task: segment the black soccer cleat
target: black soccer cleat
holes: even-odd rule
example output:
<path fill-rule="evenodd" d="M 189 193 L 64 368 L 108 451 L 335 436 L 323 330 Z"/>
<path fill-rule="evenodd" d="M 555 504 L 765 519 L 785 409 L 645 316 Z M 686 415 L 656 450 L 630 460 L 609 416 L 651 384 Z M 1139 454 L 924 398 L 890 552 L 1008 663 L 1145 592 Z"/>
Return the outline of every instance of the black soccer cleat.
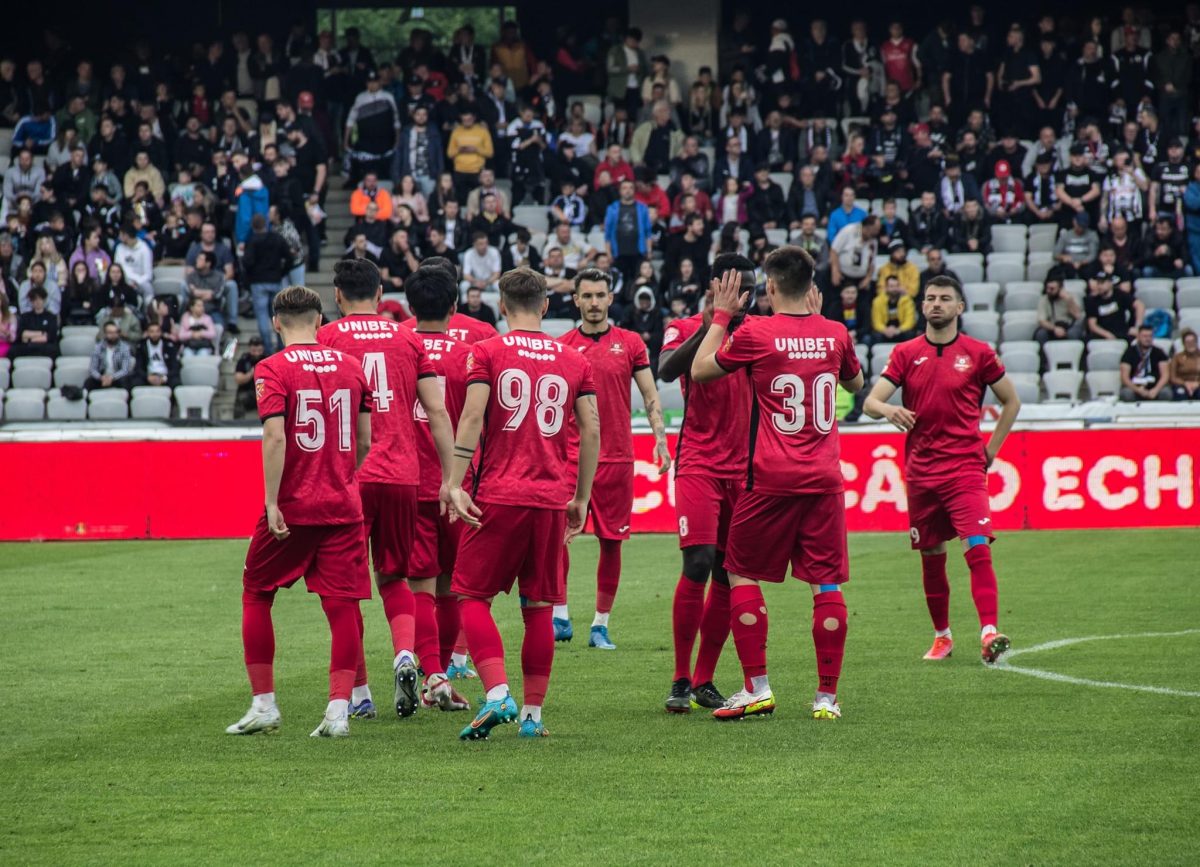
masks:
<path fill-rule="evenodd" d="M 691 711 L 691 688 L 690 679 L 685 677 L 674 681 L 668 698 L 665 703 L 666 712 L 685 714 Z"/>
<path fill-rule="evenodd" d="M 404 718 L 411 716 L 417 711 L 419 699 L 418 688 L 419 679 L 416 666 L 410 661 L 406 659 L 395 669 L 395 709 L 398 716 Z"/>
<path fill-rule="evenodd" d="M 716 709 L 724 706 L 726 699 L 718 690 L 712 681 L 693 687 L 690 693 L 690 705 L 695 708 Z"/>

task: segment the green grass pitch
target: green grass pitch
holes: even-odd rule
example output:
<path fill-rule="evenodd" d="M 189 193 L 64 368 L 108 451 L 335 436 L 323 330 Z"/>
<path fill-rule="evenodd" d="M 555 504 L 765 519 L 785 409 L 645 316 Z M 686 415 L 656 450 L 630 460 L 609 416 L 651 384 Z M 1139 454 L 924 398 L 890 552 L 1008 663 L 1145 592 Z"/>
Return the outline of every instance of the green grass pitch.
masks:
<path fill-rule="evenodd" d="M 1200 861 L 1200 698 L 1081 686 L 984 668 L 978 660 L 977 631 L 962 557 L 951 555 L 952 614 L 960 649 L 945 665 L 921 662 L 931 638 L 917 562 L 903 535 L 853 535 L 849 638 L 840 696 L 845 718 L 829 725 L 807 717 L 815 681 L 808 589 L 796 582 L 769 588 L 771 678 L 780 706 L 773 718 L 720 724 L 699 713 L 673 718 L 661 709 L 672 674 L 670 608 L 680 560 L 673 537 L 637 537 L 625 546 L 623 583 L 611 624 L 616 653 L 588 650 L 596 543 L 587 538 L 574 545 L 571 596 L 577 639 L 557 652 L 546 713 L 551 739 L 519 742 L 515 726 L 502 727 L 489 742 L 461 743 L 455 735 L 469 715 L 421 711 L 415 718 L 352 722 L 352 738 L 336 742 L 308 738 L 325 705 L 328 633 L 317 601 L 298 588 L 280 594 L 276 606 L 277 688 L 285 725 L 277 736 L 230 738 L 221 731 L 243 713 L 250 699 L 241 660 L 239 581 L 245 542 L 89 543 L 0 546 L 3 735 L 0 858 L 5 863 L 280 863 L 599 864 L 712 862 L 864 864 L 1194 864 Z M 1003 534 L 995 549 L 1003 626 L 1018 648 L 1069 637 L 1187 630 L 1200 625 L 1196 530 Z M 1093 642 L 1020 656 L 1020 664 L 1078 677 L 1200 692 L 1200 634 Z M 390 648 L 379 602 L 365 605 L 368 660 L 380 709 L 390 707 Z M 496 601 L 518 700 L 520 619 L 515 597 Z M 718 670 L 718 686 L 731 693 L 741 679 L 731 641 Z"/>

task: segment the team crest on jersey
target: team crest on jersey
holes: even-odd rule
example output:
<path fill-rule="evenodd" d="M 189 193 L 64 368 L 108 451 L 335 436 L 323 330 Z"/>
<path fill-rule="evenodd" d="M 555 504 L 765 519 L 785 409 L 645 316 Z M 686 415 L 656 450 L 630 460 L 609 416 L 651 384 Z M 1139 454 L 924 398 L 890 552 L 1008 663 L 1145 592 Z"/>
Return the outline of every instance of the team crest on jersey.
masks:
<path fill-rule="evenodd" d="M 623 344 L 617 343 L 612 343 L 609 348 L 609 352 L 615 354 L 621 354 L 624 352 L 624 348 Z"/>
<path fill-rule="evenodd" d="M 262 398 L 265 392 L 265 379 L 259 378 L 255 380 L 255 391 L 256 401 L 261 401 Z"/>
<path fill-rule="evenodd" d="M 726 338 L 725 342 L 723 346 L 723 351 L 729 351 L 733 345 L 734 341 L 734 334 L 730 333 Z"/>
<path fill-rule="evenodd" d="M 971 361 L 968 355 L 957 355 L 954 365 L 954 369 L 960 372 L 965 372 L 971 368 Z"/>
<path fill-rule="evenodd" d="M 475 362 L 473 353 L 468 355 L 466 362 L 466 370 L 469 372 L 475 366 Z"/>

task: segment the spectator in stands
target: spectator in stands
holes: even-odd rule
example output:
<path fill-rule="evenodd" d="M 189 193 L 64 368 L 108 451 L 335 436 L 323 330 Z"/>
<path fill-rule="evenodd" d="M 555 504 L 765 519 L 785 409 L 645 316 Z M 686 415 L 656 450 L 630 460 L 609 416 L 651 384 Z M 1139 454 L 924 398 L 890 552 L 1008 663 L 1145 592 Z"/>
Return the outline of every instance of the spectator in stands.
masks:
<path fill-rule="evenodd" d="M 567 268 L 578 270 L 584 267 L 589 267 L 598 252 L 584 243 L 580 243 L 578 238 L 566 224 L 560 224 L 555 227 L 552 236 L 548 239 L 541 252 L 543 259 L 547 257 L 551 249 L 557 248 L 562 250 L 564 263 Z"/>
<path fill-rule="evenodd" d="M 597 165 L 593 179 L 593 186 L 600 186 L 601 174 L 606 173 L 611 184 L 618 185 L 625 180 L 634 181 L 634 171 L 632 165 L 625 161 L 619 144 L 610 144 L 606 150 L 605 159 Z"/>
<path fill-rule="evenodd" d="M 549 219 L 552 224 L 564 223 L 573 228 L 583 229 L 587 220 L 588 210 L 586 202 L 576 191 L 577 187 L 574 179 L 569 177 L 563 179 L 560 185 L 560 193 L 551 202 L 549 212 Z"/>
<path fill-rule="evenodd" d="M 672 119 L 670 106 L 666 100 L 654 102 L 650 119 L 636 127 L 630 148 L 631 159 L 635 164 L 643 165 L 656 175 L 669 173 L 671 163 L 681 152 L 684 136 Z"/>
<path fill-rule="evenodd" d="M 579 312 L 573 301 L 574 281 L 577 271 L 566 265 L 563 248 L 555 246 L 545 250 L 542 272 L 546 280 L 549 302 L 547 316 L 551 318 L 578 318 Z"/>
<path fill-rule="evenodd" d="M 622 43 L 613 45 L 609 50 L 606 59 L 606 71 L 608 76 L 607 97 L 612 103 L 622 105 L 627 111 L 630 117 L 635 117 L 642 103 L 640 83 L 650 72 L 645 53 L 641 50 L 642 33 L 640 29 L 632 27 L 625 31 Z"/>
<path fill-rule="evenodd" d="M 132 221 L 127 221 L 120 227 L 119 242 L 114 251 L 113 264 L 120 265 L 123 270 L 125 280 L 142 294 L 143 304 L 147 304 L 154 298 L 153 275 L 153 253 L 147 243 L 138 237 L 137 229 Z"/>
<path fill-rule="evenodd" d="M 464 253 L 462 259 L 462 289 L 466 290 L 473 287 L 483 291 L 498 291 L 498 281 L 503 268 L 499 250 L 489 244 L 487 235 L 482 232 L 474 232 L 471 238 L 471 246 Z"/>
<path fill-rule="evenodd" d="M 201 249 L 196 252 L 193 268 L 185 274 L 185 292 L 182 301 L 185 306 L 190 306 L 193 300 L 199 300 L 205 305 L 205 311 L 217 321 L 225 324 L 223 309 L 226 286 L 225 275 L 215 267 L 215 258 L 213 253 Z"/>
<path fill-rule="evenodd" d="M 657 376 L 658 357 L 662 347 L 664 326 L 664 312 L 658 304 L 653 289 L 643 286 L 634 293 L 633 303 L 625 309 L 619 320 L 621 327 L 639 334 L 646 345 L 652 369 Z"/>
<path fill-rule="evenodd" d="M 8 356 L 13 346 L 17 341 L 19 332 L 19 313 L 11 304 L 6 292 L 0 290 L 0 359 Z"/>
<path fill-rule="evenodd" d="M 917 314 L 915 303 L 910 295 L 906 293 L 898 278 L 893 275 L 885 282 L 882 293 L 877 294 L 871 302 L 871 343 L 894 343 L 909 340 L 916 336 Z"/>
<path fill-rule="evenodd" d="M 79 245 L 69 258 L 68 265 L 73 268 L 76 262 L 83 261 L 86 265 L 90 277 L 99 280 L 111 262 L 111 258 L 103 246 L 102 239 L 102 232 L 98 226 L 92 225 L 86 227 L 81 231 Z"/>
<path fill-rule="evenodd" d="M 1115 291 L 1110 273 L 1101 272 L 1089 285 L 1089 296 L 1085 299 L 1086 331 L 1087 339 L 1119 340 L 1135 337 L 1141 322 L 1132 297 L 1127 293 Z"/>
<path fill-rule="evenodd" d="M 961 213 L 968 201 L 979 201 L 980 193 L 977 180 L 973 174 L 964 172 L 961 154 L 948 154 L 944 161 L 944 174 L 939 187 L 939 197 L 943 213 L 948 219 L 952 219 Z"/>
<path fill-rule="evenodd" d="M 452 160 L 455 193 L 459 201 L 465 201 L 469 193 L 480 182 L 480 175 L 486 162 L 494 156 L 493 140 L 486 126 L 478 122 L 477 108 L 471 104 L 465 104 L 460 108 L 459 121 L 451 133 L 447 148 L 447 156 Z"/>
<path fill-rule="evenodd" d="M 1121 383 L 1120 396 L 1122 401 L 1157 400 L 1171 400 L 1174 392 L 1167 387 L 1169 379 L 1169 360 L 1166 354 L 1154 344 L 1153 329 L 1147 325 L 1140 325 L 1136 331 L 1136 338 L 1121 357 L 1120 366 Z"/>
<path fill-rule="evenodd" d="M 787 210 L 786 201 L 782 188 L 770 178 L 770 167 L 764 162 L 756 168 L 750 194 L 746 203 L 747 216 L 749 223 L 762 229 L 784 228 L 787 224 Z"/>
<path fill-rule="evenodd" d="M 36 261 L 29 265 L 26 279 L 20 284 L 18 292 L 18 310 L 23 313 L 28 312 L 32 309 L 31 294 L 39 290 L 46 295 L 46 307 L 52 315 L 59 316 L 61 309 L 62 289 L 51 280 L 44 263 Z"/>
<path fill-rule="evenodd" d="M 667 296 L 671 302 L 678 300 L 683 300 L 683 307 L 678 310 L 681 314 L 686 311 L 687 315 L 691 315 L 698 311 L 699 303 L 703 295 L 703 288 L 707 284 L 698 277 L 692 258 L 684 258 L 678 261 L 675 271 L 675 276 L 668 281 Z M 676 307 L 672 304 L 673 313 Z"/>
<path fill-rule="evenodd" d="M 1096 232 L 1090 228 L 1090 218 L 1086 211 L 1077 211 L 1074 215 L 1071 230 L 1059 234 L 1053 253 L 1055 261 L 1062 272 L 1070 276 L 1077 276 L 1088 265 L 1096 259 L 1099 251 L 1099 238 Z"/>
<path fill-rule="evenodd" d="M 1192 52 L 1183 46 L 1181 32 L 1173 29 L 1167 36 L 1165 46 L 1152 57 L 1150 66 L 1152 78 L 1157 92 L 1164 131 L 1167 136 L 1183 135 L 1187 130 L 1187 119 L 1191 108 L 1190 93 L 1194 78 Z"/>
<path fill-rule="evenodd" d="M 861 221 L 848 225 L 839 233 L 831 245 L 830 268 L 830 283 L 836 291 L 848 283 L 854 283 L 864 294 L 870 294 L 872 286 L 878 242 L 879 224 L 876 215 L 868 215 Z"/>
<path fill-rule="evenodd" d="M 125 282 L 119 265 L 114 265 L 108 272 L 108 293 L 105 297 L 105 304 L 96 314 L 95 324 L 100 325 L 109 320 L 116 323 L 122 339 L 128 342 L 131 346 L 141 340 L 143 328 L 142 320 L 136 312 L 139 295 Z"/>
<path fill-rule="evenodd" d="M 54 358 L 59 355 L 59 328 L 57 315 L 46 309 L 47 295 L 44 288 L 38 287 L 31 290 L 29 297 L 30 309 L 20 314 L 16 328 L 16 343 L 8 349 L 8 355 L 13 358 L 35 356 Z"/>
<path fill-rule="evenodd" d="M 266 218 L 261 214 L 255 214 L 251 222 L 251 233 L 245 245 L 242 262 L 245 278 L 250 285 L 252 305 L 260 333 L 263 337 L 267 356 L 283 347 L 271 324 L 272 300 L 281 289 L 284 275 L 290 270 L 290 253 L 286 243 L 280 235 L 269 228 Z"/>
<path fill-rule="evenodd" d="M 866 211 L 855 204 L 856 198 L 855 190 L 850 186 L 843 188 L 841 195 L 841 206 L 837 209 L 830 213 L 828 221 L 828 237 L 831 243 L 835 242 L 842 229 L 849 225 L 861 222 L 867 217 Z"/>
<path fill-rule="evenodd" d="M 884 293 L 888 279 L 895 277 L 910 297 L 917 298 L 920 287 L 920 273 L 917 268 L 907 257 L 907 249 L 903 239 L 896 237 L 891 240 L 887 247 L 889 257 L 887 262 L 879 268 L 876 284 L 876 294 Z"/>
<path fill-rule="evenodd" d="M 494 195 L 488 194 L 481 198 L 481 210 L 470 222 L 468 229 L 471 233 L 483 232 L 488 238 L 489 244 L 498 249 L 506 245 L 508 236 L 516 230 L 516 225 L 499 211 L 498 201 Z"/>
<path fill-rule="evenodd" d="M 948 245 L 949 237 L 949 222 L 937 204 L 937 198 L 933 192 L 923 192 L 920 198 L 920 205 L 914 210 L 910 211 L 908 224 L 910 244 L 927 256 L 934 249 L 941 249 Z"/>
<path fill-rule="evenodd" d="M 1175 401 L 1191 401 L 1200 400 L 1200 350 L 1197 346 L 1197 334 L 1190 328 L 1184 328 L 1181 333 L 1182 349 L 1171 358 L 1169 366 L 1169 382 Z M 4 326 L 0 325 L 0 331 Z"/>
<path fill-rule="evenodd" d="M 1059 173 L 1056 179 L 1057 194 L 1064 206 L 1060 213 L 1060 222 L 1064 228 L 1069 228 L 1076 214 L 1086 214 L 1092 223 L 1099 218 L 1100 185 L 1088 165 L 1089 155 L 1088 145 L 1078 142 L 1070 146 L 1069 155 L 1069 163 L 1066 169 Z"/>
<path fill-rule="evenodd" d="M 359 177 L 372 170 L 377 174 L 387 174 L 391 169 L 393 155 L 399 144 L 401 126 L 399 113 L 393 95 L 382 88 L 378 72 L 373 68 L 365 71 L 365 89 L 356 96 L 346 118 L 342 144 L 350 159 L 350 173 L 346 187 L 352 190 Z M 353 150 L 351 146 L 352 133 L 356 133 Z"/>
<path fill-rule="evenodd" d="M 133 197 L 137 185 L 143 182 L 147 184 L 155 203 L 160 204 L 164 201 L 166 190 L 166 183 L 163 176 L 158 167 L 152 164 L 149 153 L 144 150 L 140 150 L 135 153 L 133 164 L 125 173 L 123 179 L 123 191 L 126 198 Z"/>
<path fill-rule="evenodd" d="M 428 197 L 435 188 L 437 179 L 443 173 L 444 157 L 444 148 L 441 134 L 436 125 L 430 123 L 430 110 L 422 103 L 413 108 L 409 116 L 409 123 L 401 129 L 392 176 L 400 178 L 410 174 L 423 196 Z"/>
<path fill-rule="evenodd" d="M 497 324 L 496 315 L 491 306 L 482 301 L 482 289 L 472 286 L 466 290 L 466 299 L 458 304 L 458 312 L 494 326 Z"/>
<path fill-rule="evenodd" d="M 987 256 L 991 251 L 991 230 L 988 217 L 978 201 L 969 198 L 964 204 L 961 212 L 954 217 L 951 224 L 948 245 L 953 253 L 977 253 Z"/>
<path fill-rule="evenodd" d="M 1178 279 L 1192 273 L 1187 261 L 1182 237 L 1176 232 L 1174 218 L 1167 216 L 1161 216 L 1154 221 L 1153 230 L 1145 235 L 1142 241 L 1140 255 L 1134 264 L 1143 277 Z"/>
<path fill-rule="evenodd" d="M 219 273 L 224 281 L 223 304 L 221 308 L 223 323 L 228 330 L 235 334 L 238 312 L 238 288 L 235 278 L 234 257 L 228 246 L 218 239 L 217 226 L 210 220 L 201 224 L 199 240 L 192 244 L 185 259 L 185 284 L 196 265 L 196 261 L 200 251 L 209 254 L 213 270 Z"/>
<path fill-rule="evenodd" d="M 501 252 L 503 268 L 504 272 L 519 267 L 526 267 L 536 271 L 542 271 L 542 255 L 531 243 L 531 235 L 528 229 L 524 227 L 520 227 L 516 230 L 514 243 L 505 246 Z"/>
<path fill-rule="evenodd" d="M 181 317 L 178 328 L 178 339 L 182 356 L 206 356 L 215 354 L 219 337 L 219 332 L 211 316 L 205 313 L 204 302 L 195 298 Z"/>
<path fill-rule="evenodd" d="M 505 136 L 510 145 L 513 200 L 514 204 L 522 204 L 528 191 L 536 204 L 544 204 L 546 200 L 545 186 L 546 182 L 545 153 L 548 147 L 546 125 L 535 116 L 533 106 L 527 103 L 519 108 L 517 117 L 508 124 Z"/>
<path fill-rule="evenodd" d="M 1083 310 L 1075 297 L 1064 290 L 1062 279 L 1056 276 L 1046 278 L 1042 295 L 1038 302 L 1037 312 L 1038 324 L 1034 337 L 1041 345 L 1050 340 L 1069 339 L 1075 340 L 1082 339 L 1085 322 Z"/>
<path fill-rule="evenodd" d="M 824 316 L 845 325 L 850 334 L 852 340 L 862 343 L 870 343 L 872 308 L 874 297 L 871 293 L 860 292 L 856 284 L 850 283 L 843 286 L 839 292 L 827 294 L 825 302 Z"/>
<path fill-rule="evenodd" d="M 648 207 L 635 199 L 635 187 L 632 180 L 623 180 L 619 187 L 619 199 L 610 205 L 605 216 L 604 230 L 608 251 L 627 282 L 632 282 L 636 275 L 639 262 L 652 254 L 651 224 Z"/>
<path fill-rule="evenodd" d="M 380 255 L 380 268 L 384 292 L 403 292 L 404 281 L 421 266 L 407 229 L 401 228 L 394 231 L 389 242 Z"/>
<path fill-rule="evenodd" d="M 90 359 L 87 378 L 84 384 L 85 391 L 107 388 L 131 388 L 135 383 L 135 362 L 128 343 L 122 339 L 121 333 L 116 323 L 110 320 L 104 323 L 102 330 L 102 338 L 97 344 Z"/>
<path fill-rule="evenodd" d="M 925 288 L 929 281 L 935 277 L 946 276 L 962 283 L 958 275 L 946 265 L 942 249 L 932 248 L 926 252 L 926 267 L 920 274 L 919 290 L 916 299 L 919 304 L 924 295 Z"/>
<path fill-rule="evenodd" d="M 751 160 L 745 153 L 742 145 L 737 137 L 728 137 L 725 141 L 723 153 L 717 157 L 714 169 L 714 189 L 723 189 L 725 178 L 734 178 L 740 186 L 752 182 L 754 168 Z"/>
<path fill-rule="evenodd" d="M 138 346 L 135 361 L 135 381 L 140 385 L 176 387 L 179 383 L 180 365 L 178 355 L 179 351 L 175 342 L 164 339 L 162 328 L 158 322 L 149 322 L 145 329 L 144 338 Z"/>
<path fill-rule="evenodd" d="M 368 204 L 375 203 L 377 218 L 383 221 L 391 220 L 393 215 L 393 203 L 391 194 L 379 185 L 378 176 L 374 170 L 367 170 L 364 175 L 362 183 L 355 189 L 350 198 L 350 213 L 357 218 L 361 218 L 365 216 Z"/>
<path fill-rule="evenodd" d="M 237 391 L 235 406 L 235 417 L 257 416 L 257 403 L 254 384 L 255 376 L 254 372 L 258 363 L 266 357 L 262 338 L 254 334 L 247 340 L 247 351 L 238 359 L 234 375 Z"/>
<path fill-rule="evenodd" d="M 251 164 L 247 162 L 238 170 L 239 182 L 234 191 L 234 202 L 236 209 L 236 217 L 234 237 L 239 246 L 245 244 L 250 236 L 254 216 L 262 216 L 265 222 L 269 209 L 269 192 L 264 183 Z"/>
<path fill-rule="evenodd" d="M 35 197 L 46 177 L 43 167 L 34 163 L 32 150 L 24 148 L 19 152 L 16 162 L 5 171 L 3 183 L 3 207 L 8 210 L 16 208 L 18 198 L 22 195 Z"/>
<path fill-rule="evenodd" d="M 103 305 L 99 282 L 90 275 L 86 263 L 82 260 L 76 260 L 71 270 L 71 275 L 62 296 L 60 313 L 63 323 L 67 325 L 89 325 L 94 324 L 95 311 Z"/>
<path fill-rule="evenodd" d="M 1037 156 L 1034 162 L 1034 172 L 1027 177 L 1023 191 L 1028 222 L 1033 223 L 1057 223 L 1063 204 L 1057 193 L 1056 178 L 1052 171 L 1054 159 L 1050 153 L 1042 153 Z"/>
<path fill-rule="evenodd" d="M 1021 181 L 1012 177 L 1011 165 L 1009 161 L 1002 159 L 995 162 L 994 177 L 985 184 L 982 191 L 982 197 L 989 219 L 995 222 L 1006 223 L 1020 222 L 1024 219 L 1025 199 L 1025 192 Z"/>
<path fill-rule="evenodd" d="M 405 205 L 410 208 L 416 220 L 423 224 L 427 224 L 429 220 L 428 204 L 422 191 L 413 177 L 406 174 L 401 177 L 392 198 L 395 206 Z"/>

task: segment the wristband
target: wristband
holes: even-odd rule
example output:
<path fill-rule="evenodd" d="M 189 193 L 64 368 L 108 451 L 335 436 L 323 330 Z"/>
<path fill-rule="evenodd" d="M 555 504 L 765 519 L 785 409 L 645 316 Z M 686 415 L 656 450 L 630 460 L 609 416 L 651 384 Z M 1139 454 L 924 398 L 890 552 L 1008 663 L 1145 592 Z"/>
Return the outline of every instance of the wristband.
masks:
<path fill-rule="evenodd" d="M 712 319 L 712 325 L 727 328 L 732 320 L 732 314 L 722 308 L 714 311 Z"/>

